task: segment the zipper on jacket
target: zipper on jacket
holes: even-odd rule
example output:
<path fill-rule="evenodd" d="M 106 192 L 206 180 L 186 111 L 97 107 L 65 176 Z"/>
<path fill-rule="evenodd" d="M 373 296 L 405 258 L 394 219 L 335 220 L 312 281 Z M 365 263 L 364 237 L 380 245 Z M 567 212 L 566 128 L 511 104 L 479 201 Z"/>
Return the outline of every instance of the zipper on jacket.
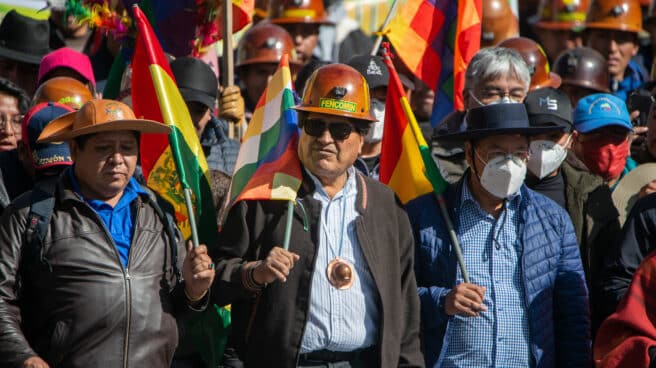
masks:
<path fill-rule="evenodd" d="M 128 267 L 123 267 L 118 250 L 109 230 L 102 219 L 94 209 L 84 202 L 104 231 L 104 235 L 111 245 L 114 251 L 114 253 L 123 273 L 124 282 L 126 294 L 126 317 L 123 358 L 123 367 L 127 368 L 128 366 L 129 335 L 131 312 L 131 284 L 130 282 L 131 278 Z M 134 223 L 135 230 L 143 204 L 144 203 L 139 200 Z M 128 260 L 127 264 L 129 267 L 132 252 L 128 252 Z M 130 241 L 132 247 L 132 238 Z"/>
<path fill-rule="evenodd" d="M 129 250 L 128 255 L 127 265 L 124 269 L 124 276 L 126 288 L 126 325 L 124 341 L 124 368 L 128 368 L 129 346 L 129 334 L 131 326 L 131 277 L 129 273 L 129 269 L 131 256 L 132 252 Z M 132 244 L 134 237 L 134 231 L 136 229 L 140 215 L 141 210 L 143 206 L 143 202 L 139 199 L 133 226 L 133 235 L 130 241 L 130 250 L 134 244 Z M 116 250 L 117 256 L 118 254 L 118 250 Z M 113 247 L 116 249 L 116 246 Z M 119 260 L 120 262 L 120 255 Z"/>

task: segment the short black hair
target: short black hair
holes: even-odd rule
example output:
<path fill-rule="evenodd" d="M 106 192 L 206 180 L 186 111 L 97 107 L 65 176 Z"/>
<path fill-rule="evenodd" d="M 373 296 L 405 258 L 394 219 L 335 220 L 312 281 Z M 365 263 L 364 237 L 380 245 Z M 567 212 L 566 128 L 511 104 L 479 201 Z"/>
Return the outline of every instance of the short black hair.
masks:
<path fill-rule="evenodd" d="M 30 104 L 30 98 L 27 93 L 23 89 L 13 82 L 5 78 L 0 77 L 0 92 L 5 93 L 17 98 L 18 102 L 18 108 L 21 114 L 26 114 L 29 108 Z"/>

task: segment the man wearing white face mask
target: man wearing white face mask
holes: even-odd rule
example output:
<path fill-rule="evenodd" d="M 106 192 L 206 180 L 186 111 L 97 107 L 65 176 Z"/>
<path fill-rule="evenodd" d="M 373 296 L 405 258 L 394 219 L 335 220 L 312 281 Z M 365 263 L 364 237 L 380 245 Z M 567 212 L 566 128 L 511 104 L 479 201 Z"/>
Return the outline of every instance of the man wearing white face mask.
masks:
<path fill-rule="evenodd" d="M 366 175 L 378 179 L 379 158 L 381 153 L 385 111 L 386 96 L 389 77 L 388 69 L 379 56 L 363 55 L 352 57 L 347 64 L 359 71 L 365 78 L 370 88 L 370 92 L 371 110 L 378 121 L 373 123 L 369 131 L 364 137 L 364 143 L 362 147 L 361 153 L 354 165 L 359 170 Z"/>
<path fill-rule="evenodd" d="M 464 142 L 466 159 L 469 167 L 459 182 L 449 186 L 443 195 L 460 244 L 470 283 L 465 281 L 453 250 L 448 231 L 434 195 L 426 195 L 409 202 L 406 207 L 413 229 L 416 243 L 415 270 L 422 309 L 423 350 L 428 367 L 480 367 L 484 366 L 523 367 L 585 367 L 591 364 L 588 301 L 587 289 L 577 241 L 570 218 L 564 210 L 551 200 L 523 185 L 529 156 L 529 137 L 559 129 L 555 127 L 530 127 L 524 104 L 510 103 L 471 108 L 467 113 L 467 129 L 445 136 L 447 140 Z"/>
<path fill-rule="evenodd" d="M 610 248 L 620 231 L 618 215 L 612 200 L 610 188 L 605 183 L 602 178 L 587 171 L 573 166 L 566 159 L 573 140 L 572 135 L 574 129 L 570 99 L 563 91 L 550 88 L 544 88 L 530 92 L 524 102 L 527 110 L 531 127 L 556 126 L 559 130 L 531 137 L 530 154 L 526 184 L 529 188 L 550 198 L 568 211 L 580 246 L 581 256 L 591 297 L 591 309 L 593 332 L 597 329 L 604 318 L 597 302 L 603 262 L 603 253 Z"/>

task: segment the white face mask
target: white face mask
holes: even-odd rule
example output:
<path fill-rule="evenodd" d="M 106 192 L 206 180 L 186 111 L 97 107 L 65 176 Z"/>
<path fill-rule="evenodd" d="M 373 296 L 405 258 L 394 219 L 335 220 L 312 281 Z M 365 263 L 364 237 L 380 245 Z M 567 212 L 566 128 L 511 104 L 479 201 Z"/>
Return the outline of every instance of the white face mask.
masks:
<path fill-rule="evenodd" d="M 528 169 L 533 174 L 539 179 L 542 179 L 558 169 L 567 156 L 567 151 L 564 147 L 557 143 L 549 140 L 536 140 L 531 142 L 529 150 L 530 154 L 530 158 L 527 165 Z M 567 145 L 571 137 L 570 134 L 565 145 Z"/>
<path fill-rule="evenodd" d="M 383 136 L 384 127 L 385 111 L 385 104 L 381 101 L 376 99 L 372 99 L 372 110 L 375 116 L 378 121 L 373 123 L 370 128 L 368 133 L 364 136 L 364 141 L 368 143 L 377 143 L 381 141 Z"/>
<path fill-rule="evenodd" d="M 499 156 L 489 161 L 484 168 L 480 180 L 482 186 L 492 195 L 500 199 L 508 198 L 518 192 L 525 179 L 527 167 L 524 161 L 511 155 Z"/>

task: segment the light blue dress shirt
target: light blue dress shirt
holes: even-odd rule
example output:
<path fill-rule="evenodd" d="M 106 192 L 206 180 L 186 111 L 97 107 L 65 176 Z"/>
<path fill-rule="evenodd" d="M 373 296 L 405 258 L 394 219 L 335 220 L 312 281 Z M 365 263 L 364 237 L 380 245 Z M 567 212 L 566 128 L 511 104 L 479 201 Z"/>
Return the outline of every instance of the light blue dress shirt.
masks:
<path fill-rule="evenodd" d="M 352 167 L 347 170 L 348 176 L 345 185 L 332 199 L 327 195 L 318 179 L 308 172 L 316 187 L 313 197 L 321 203 L 320 233 L 315 268 L 312 278 L 309 313 L 301 346 L 301 353 L 323 350 L 340 351 L 351 351 L 368 347 L 374 345 L 378 339 L 379 314 L 376 289 L 358 242 L 355 226 L 355 220 L 359 215 L 356 208 L 357 189 L 355 169 Z M 329 262 L 338 256 L 349 262 L 354 268 L 354 282 L 349 289 L 339 290 L 332 286 L 328 280 L 326 270 Z M 343 239 L 343 245 L 340 253 L 339 239 Z"/>
<path fill-rule="evenodd" d="M 519 193 L 507 201 L 504 210 L 497 219 L 482 209 L 476 201 L 465 182 L 462 192 L 462 203 L 459 213 L 459 231 L 464 261 L 469 273 L 471 283 L 486 287 L 484 303 L 488 310 L 475 317 L 455 315 L 449 321 L 447 334 L 450 338 L 443 350 L 442 367 L 534 367 L 533 359 L 530 349 L 530 334 L 525 301 L 525 290 L 523 284 L 521 258 L 522 251 L 520 211 L 522 197 Z M 457 283 L 464 282 L 458 267 Z"/>

